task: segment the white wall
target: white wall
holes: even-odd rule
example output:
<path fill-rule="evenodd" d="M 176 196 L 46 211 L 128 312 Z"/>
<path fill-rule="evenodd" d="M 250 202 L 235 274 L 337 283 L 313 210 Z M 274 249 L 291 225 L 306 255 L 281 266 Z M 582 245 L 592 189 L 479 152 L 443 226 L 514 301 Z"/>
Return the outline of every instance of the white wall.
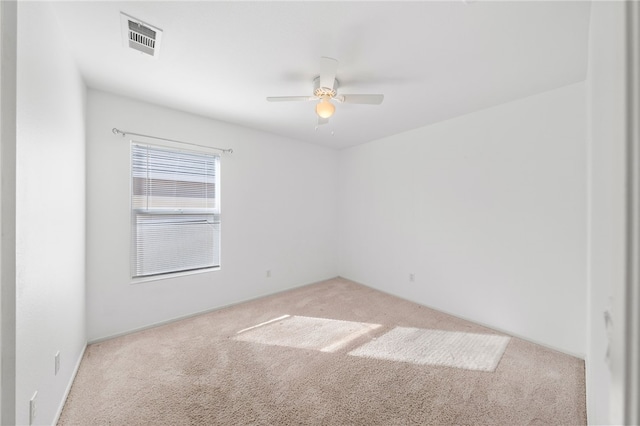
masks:
<path fill-rule="evenodd" d="M 17 147 L 16 257 L 17 279 L 16 315 L 17 353 L 16 424 L 24 425 L 29 423 L 29 399 L 38 390 L 36 424 L 53 424 L 86 343 L 85 316 L 85 200 L 84 85 L 73 61 L 65 48 L 66 40 L 62 37 L 49 4 L 45 3 L 19 2 L 18 9 Z M 61 370 L 54 376 L 54 355 L 58 350 L 61 354 Z"/>
<path fill-rule="evenodd" d="M 96 91 L 90 90 L 88 95 L 87 202 L 87 306 L 88 336 L 90 341 L 140 328 L 160 322 L 337 276 L 336 231 L 337 152 L 328 148 L 307 144 L 217 121 Z M 221 259 L 221 270 L 168 279 L 132 284 L 129 271 L 130 223 L 129 198 L 129 141 L 111 132 L 113 127 L 133 132 L 233 149 L 234 153 L 221 158 Z M 272 278 L 266 278 L 266 269 L 272 270 Z"/>
<path fill-rule="evenodd" d="M 589 273 L 587 325 L 588 332 L 586 366 L 588 415 L 590 424 L 623 424 L 623 353 L 624 345 L 619 343 L 624 339 L 624 302 L 616 289 L 624 289 L 625 271 L 625 127 L 624 24 L 624 2 L 594 2 L 592 6 L 590 27 L 588 85 L 589 125 Z M 610 310 L 613 320 L 612 338 L 619 344 L 611 347 L 612 373 L 606 360 L 608 342 L 603 313 Z"/>
<path fill-rule="evenodd" d="M 339 190 L 339 231 L 340 275 L 390 293 L 583 357 L 585 353 L 586 257 L 586 115 L 585 83 L 579 83 L 341 151 Z M 409 273 L 415 273 L 415 282 L 409 282 Z"/>
<path fill-rule="evenodd" d="M 16 294 L 15 229 L 16 211 L 16 108 L 17 6 L 16 2 L 0 2 L 0 183 L 0 352 L 0 424 L 15 424 L 15 370 Z"/>

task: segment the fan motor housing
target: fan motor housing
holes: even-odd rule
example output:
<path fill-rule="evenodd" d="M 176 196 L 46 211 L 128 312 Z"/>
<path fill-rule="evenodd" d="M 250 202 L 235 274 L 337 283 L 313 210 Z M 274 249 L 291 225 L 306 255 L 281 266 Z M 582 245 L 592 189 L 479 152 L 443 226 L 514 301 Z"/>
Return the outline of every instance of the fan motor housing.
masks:
<path fill-rule="evenodd" d="M 339 87 L 339 83 L 337 79 L 334 78 L 333 87 L 329 88 L 324 87 L 320 87 L 320 76 L 317 76 L 313 82 L 314 88 L 313 95 L 320 98 L 327 97 L 332 98 L 336 96 L 338 87 Z"/>

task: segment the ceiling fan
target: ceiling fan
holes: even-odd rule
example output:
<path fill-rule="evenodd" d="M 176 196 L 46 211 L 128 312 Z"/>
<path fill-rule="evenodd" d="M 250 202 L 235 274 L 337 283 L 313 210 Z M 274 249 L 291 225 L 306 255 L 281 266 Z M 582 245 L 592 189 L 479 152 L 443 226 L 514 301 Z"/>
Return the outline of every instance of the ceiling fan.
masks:
<path fill-rule="evenodd" d="M 361 104 L 366 104 L 377 105 L 382 103 L 385 95 L 379 94 L 355 94 L 339 95 L 337 91 L 339 84 L 336 75 L 338 64 L 336 59 L 325 57 L 321 57 L 320 66 L 320 75 L 313 80 L 313 96 L 307 96 L 267 97 L 267 101 L 271 102 L 294 101 L 319 101 L 316 106 L 316 112 L 318 116 L 318 125 L 326 124 L 335 111 L 335 106 L 331 101 L 336 101 L 340 103 Z"/>

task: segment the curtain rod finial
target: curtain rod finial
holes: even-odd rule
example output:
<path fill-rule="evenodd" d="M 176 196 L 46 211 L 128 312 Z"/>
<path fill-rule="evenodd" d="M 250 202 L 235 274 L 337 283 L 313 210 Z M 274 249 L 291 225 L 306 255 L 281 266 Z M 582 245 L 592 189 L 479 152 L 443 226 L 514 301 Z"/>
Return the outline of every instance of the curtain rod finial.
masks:
<path fill-rule="evenodd" d="M 114 127 L 112 130 L 113 133 L 117 135 L 119 134 L 123 136 L 124 138 L 125 134 L 125 133 Z"/>

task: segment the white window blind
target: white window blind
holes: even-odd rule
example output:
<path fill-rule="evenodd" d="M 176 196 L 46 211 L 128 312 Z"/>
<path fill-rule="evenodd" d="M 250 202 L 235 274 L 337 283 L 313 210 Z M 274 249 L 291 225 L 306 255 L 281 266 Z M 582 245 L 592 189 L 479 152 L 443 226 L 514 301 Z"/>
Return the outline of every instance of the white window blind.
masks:
<path fill-rule="evenodd" d="M 220 266 L 219 156 L 215 154 L 180 150 L 144 144 L 133 143 L 131 152 L 132 176 L 131 200 L 132 218 L 132 246 L 131 261 L 133 277 L 143 277 Z"/>

